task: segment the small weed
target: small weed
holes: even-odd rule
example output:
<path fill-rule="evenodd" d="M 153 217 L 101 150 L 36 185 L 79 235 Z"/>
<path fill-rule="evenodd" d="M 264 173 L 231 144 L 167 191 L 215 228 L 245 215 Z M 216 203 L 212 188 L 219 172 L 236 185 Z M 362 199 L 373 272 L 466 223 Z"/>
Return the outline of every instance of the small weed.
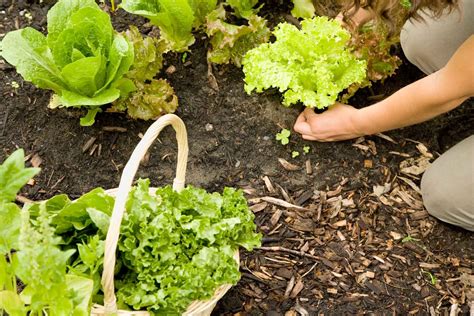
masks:
<path fill-rule="evenodd" d="M 304 154 L 308 154 L 310 151 L 310 146 L 304 146 L 303 148 L 303 152 Z"/>
<path fill-rule="evenodd" d="M 432 285 L 436 285 L 437 281 L 438 281 L 435 275 L 434 276 L 431 272 L 422 270 L 421 269 L 422 273 L 423 273 L 429 276 L 430 280 L 430 282 Z"/>
<path fill-rule="evenodd" d="M 14 90 L 15 88 L 15 90 L 20 88 L 20 87 L 19 83 L 15 81 L 12 81 L 9 83 Z"/>
<path fill-rule="evenodd" d="M 403 243 L 408 242 L 416 242 L 420 240 L 413 237 L 411 235 L 407 235 L 409 236 L 404 237 L 401 242 Z"/>
<path fill-rule="evenodd" d="M 297 151 L 292 151 L 292 158 L 295 158 L 299 156 L 301 154 Z"/>
<path fill-rule="evenodd" d="M 185 63 L 188 56 L 187 52 L 184 52 L 181 58 L 182 63 Z"/>
<path fill-rule="evenodd" d="M 281 132 L 277 133 L 276 136 L 276 140 L 280 141 L 282 145 L 285 145 L 289 143 L 289 138 L 291 134 L 291 132 L 287 129 L 282 129 Z"/>

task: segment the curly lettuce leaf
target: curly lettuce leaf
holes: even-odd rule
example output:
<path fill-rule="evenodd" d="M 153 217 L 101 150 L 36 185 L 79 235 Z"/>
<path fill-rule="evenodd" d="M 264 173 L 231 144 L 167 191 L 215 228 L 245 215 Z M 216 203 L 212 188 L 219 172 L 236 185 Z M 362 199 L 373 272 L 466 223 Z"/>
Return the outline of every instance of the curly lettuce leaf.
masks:
<path fill-rule="evenodd" d="M 398 37 L 388 38 L 387 29 L 382 25 L 377 23 L 366 25 L 358 30 L 356 34 L 352 38 L 350 44 L 356 56 L 361 59 L 366 61 L 367 65 L 367 77 L 361 82 L 352 84 L 341 98 L 341 102 L 345 102 L 361 88 L 370 87 L 373 82 L 382 81 L 393 75 L 401 64 L 401 59 L 396 55 L 391 53 L 391 47 L 400 41 Z"/>
<path fill-rule="evenodd" d="M 217 4 L 217 0 L 188 0 L 189 3 L 193 11 L 194 16 L 195 18 L 193 24 L 193 28 L 198 28 L 205 22 L 206 18 L 207 15 L 216 8 Z"/>
<path fill-rule="evenodd" d="M 263 44 L 247 53 L 243 61 L 245 77 L 245 91 L 250 94 L 254 89 L 258 92 L 274 87 L 284 94 L 283 105 L 289 106 L 300 101 L 307 107 L 316 107 L 321 109 L 333 104 L 341 92 L 353 83 L 362 81 L 365 77 L 366 62 L 355 57 L 347 47 L 350 36 L 349 32 L 343 29 L 338 22 L 324 17 L 315 17 L 315 18 L 303 21 L 301 31 L 289 23 L 280 23 L 273 33 L 276 38 L 276 42 Z"/>
<path fill-rule="evenodd" d="M 207 59 L 211 62 L 221 64 L 225 64 L 231 62 L 240 68 L 243 57 L 248 51 L 269 40 L 270 36 L 270 31 L 266 24 L 266 20 L 256 15 L 252 15 L 248 17 L 248 25 L 239 26 L 231 24 L 225 22 L 225 11 L 222 5 L 207 16 L 206 31 L 207 35 L 211 38 L 212 49 L 208 51 Z"/>
<path fill-rule="evenodd" d="M 133 43 L 136 59 L 130 70 L 126 75 L 127 79 L 133 83 L 133 91 L 121 98 L 115 101 L 110 111 L 127 111 L 128 115 L 133 118 L 146 120 L 155 119 L 163 114 L 174 112 L 178 105 L 178 100 L 173 89 L 167 81 L 163 79 L 153 79 L 161 69 L 163 64 L 163 54 L 166 49 L 166 44 L 162 39 L 158 40 L 150 37 L 143 37 L 136 27 L 131 27 L 125 34 L 128 40 Z"/>
<path fill-rule="evenodd" d="M 164 79 L 153 79 L 146 83 L 136 82 L 138 90 L 132 93 L 125 99 L 116 101 L 111 110 L 114 111 L 126 110 L 130 118 L 148 120 L 155 119 L 164 114 L 174 112 L 178 106 L 178 99 L 171 85 Z"/>
<path fill-rule="evenodd" d="M 166 44 L 163 40 L 150 37 L 143 37 L 136 26 L 130 26 L 129 30 L 126 31 L 124 35 L 133 46 L 136 58 L 130 69 L 126 74 L 127 78 L 137 81 L 143 82 L 144 81 L 153 79 L 156 74 L 162 69 L 163 63 L 163 55 L 166 51 Z"/>
<path fill-rule="evenodd" d="M 136 309 L 146 309 L 154 312 L 171 315 L 178 314 L 184 311 L 192 300 L 210 298 L 218 286 L 225 284 L 235 284 L 239 278 L 238 266 L 232 256 L 238 246 L 243 246 L 250 250 L 260 244 L 260 235 L 255 233 L 254 215 L 249 209 L 241 191 L 226 188 L 221 196 L 217 193 L 209 194 L 205 190 L 188 187 L 178 193 L 169 186 L 157 189 L 154 196 L 149 191 L 149 180 L 140 180 L 131 192 L 126 205 L 126 211 L 121 228 L 121 236 L 119 242 L 119 252 L 124 264 L 128 269 L 122 280 L 117 282 L 117 295 L 120 301 Z"/>

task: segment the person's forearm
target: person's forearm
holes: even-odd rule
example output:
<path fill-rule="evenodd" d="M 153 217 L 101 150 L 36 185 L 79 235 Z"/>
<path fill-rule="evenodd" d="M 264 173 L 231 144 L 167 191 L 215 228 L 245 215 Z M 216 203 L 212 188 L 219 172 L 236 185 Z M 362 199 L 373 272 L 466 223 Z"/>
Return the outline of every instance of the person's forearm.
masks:
<path fill-rule="evenodd" d="M 439 80 L 440 73 L 435 73 L 413 83 L 398 91 L 389 97 L 373 105 L 360 109 L 354 119 L 354 127 L 363 134 L 367 135 L 408 126 L 428 120 L 436 116 L 446 112 L 456 107 L 469 97 L 465 96 L 457 97 L 451 97 L 442 93 L 443 89 L 442 80 Z"/>
<path fill-rule="evenodd" d="M 444 68 L 405 87 L 384 100 L 371 106 L 359 110 L 353 118 L 353 128 L 361 134 L 371 134 L 407 126 L 425 121 L 450 110 L 456 107 L 469 97 L 474 96 L 474 65 L 471 60 L 474 49 L 474 36 L 470 36 L 455 53 Z"/>

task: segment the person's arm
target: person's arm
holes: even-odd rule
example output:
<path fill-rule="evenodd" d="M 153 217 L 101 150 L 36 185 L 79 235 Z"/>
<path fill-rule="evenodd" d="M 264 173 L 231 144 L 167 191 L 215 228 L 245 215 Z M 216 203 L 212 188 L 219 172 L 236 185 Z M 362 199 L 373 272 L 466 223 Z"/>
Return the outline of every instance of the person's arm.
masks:
<path fill-rule="evenodd" d="M 473 60 L 474 52 L 474 36 L 470 36 L 456 52 L 444 68 L 405 87 L 384 100 L 378 103 L 360 110 L 355 118 L 355 125 L 366 135 L 411 125 L 428 120 L 436 116 L 449 111 L 455 108 L 468 98 L 474 95 L 474 64 Z"/>
<path fill-rule="evenodd" d="M 358 110 L 347 105 L 337 104 L 322 114 L 315 114 L 312 110 L 308 109 L 301 114 L 296 123 L 294 129 L 303 135 L 304 139 L 323 141 L 343 140 L 408 126 L 431 119 L 456 107 L 468 98 L 474 96 L 474 64 L 471 59 L 474 54 L 474 34 L 466 40 L 451 58 L 447 65 L 438 71 L 403 88 L 387 98 L 373 105 Z"/>

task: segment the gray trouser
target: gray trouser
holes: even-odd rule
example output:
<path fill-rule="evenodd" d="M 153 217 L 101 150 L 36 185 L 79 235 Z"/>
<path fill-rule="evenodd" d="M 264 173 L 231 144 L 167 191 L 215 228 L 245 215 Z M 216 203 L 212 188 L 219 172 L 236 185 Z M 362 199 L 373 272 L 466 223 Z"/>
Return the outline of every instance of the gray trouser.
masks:
<path fill-rule="evenodd" d="M 433 163 L 425 172 L 422 178 L 421 187 L 424 205 L 429 213 L 434 216 L 445 222 L 462 227 L 470 231 L 474 231 L 474 135 L 462 141 L 450 149 L 433 162 Z"/>
<path fill-rule="evenodd" d="M 421 188 L 424 205 L 429 213 L 445 222 L 459 226 L 474 232 L 474 135 L 464 140 L 440 156 L 428 169 L 423 176 L 421 183 Z M 444 67 L 456 50 L 470 35 L 474 34 L 474 0 L 460 0 L 460 10 L 453 11 L 449 14 L 437 19 L 432 18 L 429 13 L 422 13 L 425 22 L 408 21 L 404 26 L 400 36 L 402 48 L 408 60 L 415 65 L 426 74 L 430 74 Z"/>

